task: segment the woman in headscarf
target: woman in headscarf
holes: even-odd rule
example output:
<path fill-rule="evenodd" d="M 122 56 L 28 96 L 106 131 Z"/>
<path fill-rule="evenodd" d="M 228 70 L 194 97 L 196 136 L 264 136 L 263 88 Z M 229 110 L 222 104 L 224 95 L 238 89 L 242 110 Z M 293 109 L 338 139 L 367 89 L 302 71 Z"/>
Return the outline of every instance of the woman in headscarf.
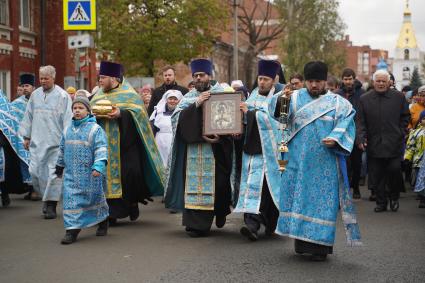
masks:
<path fill-rule="evenodd" d="M 180 100 L 181 100 L 183 96 L 181 92 L 177 90 L 171 89 L 164 93 L 162 98 L 155 108 L 155 109 L 150 118 L 152 128 L 159 151 L 165 167 L 167 166 L 168 157 L 170 152 L 173 134 L 172 131 L 171 116 Z"/>

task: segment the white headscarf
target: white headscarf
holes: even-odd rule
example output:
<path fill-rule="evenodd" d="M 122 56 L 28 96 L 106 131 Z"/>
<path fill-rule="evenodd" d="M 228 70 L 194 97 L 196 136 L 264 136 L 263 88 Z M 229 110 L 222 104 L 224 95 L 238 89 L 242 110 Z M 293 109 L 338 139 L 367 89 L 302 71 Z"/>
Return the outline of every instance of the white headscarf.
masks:
<path fill-rule="evenodd" d="M 154 108 L 154 110 L 151 116 L 150 115 L 150 120 L 154 120 L 157 114 L 165 112 L 166 110 L 167 99 L 170 97 L 176 97 L 179 101 L 181 100 L 183 96 L 181 92 L 178 90 L 171 89 L 167 91 L 166 91 L 161 99 L 158 103 Z"/>

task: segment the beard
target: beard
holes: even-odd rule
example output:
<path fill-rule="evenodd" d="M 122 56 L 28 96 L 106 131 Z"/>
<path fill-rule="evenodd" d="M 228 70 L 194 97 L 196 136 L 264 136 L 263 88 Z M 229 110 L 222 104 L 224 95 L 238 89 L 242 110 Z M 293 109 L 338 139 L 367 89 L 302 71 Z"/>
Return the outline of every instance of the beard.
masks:
<path fill-rule="evenodd" d="M 324 89 L 316 89 L 312 90 L 308 89 L 307 90 L 310 95 L 310 96 L 315 98 L 321 95 L 327 94 L 326 93 L 326 89 L 322 88 Z"/>
<path fill-rule="evenodd" d="M 259 94 L 264 96 L 268 95 L 271 89 L 259 88 L 258 92 Z"/>
<path fill-rule="evenodd" d="M 200 81 L 196 81 L 194 86 L 197 91 L 199 92 L 203 92 L 207 91 L 210 87 L 210 82 L 208 81 L 204 82 Z"/>

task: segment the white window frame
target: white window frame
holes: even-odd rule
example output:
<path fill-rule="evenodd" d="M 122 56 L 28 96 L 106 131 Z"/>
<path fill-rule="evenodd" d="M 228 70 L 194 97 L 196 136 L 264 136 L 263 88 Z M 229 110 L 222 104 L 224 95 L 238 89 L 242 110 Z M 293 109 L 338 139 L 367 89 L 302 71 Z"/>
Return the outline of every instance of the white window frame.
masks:
<path fill-rule="evenodd" d="M 19 25 L 20 29 L 24 30 L 31 31 L 32 27 L 32 13 L 31 15 L 32 1 L 30 0 L 21 0 L 19 1 L 20 5 L 20 18 Z M 23 1 L 28 1 L 28 18 L 29 16 L 28 22 L 28 26 L 24 26 L 23 22 L 24 20 L 24 16 L 23 18 L 24 12 Z"/>
<path fill-rule="evenodd" d="M 5 23 L 1 23 L 0 21 L 0 25 L 10 26 L 9 25 L 9 8 L 10 10 L 9 4 L 9 0 L 2 0 L 5 1 Z"/>
<path fill-rule="evenodd" d="M 11 86 L 10 75 L 10 71 L 8 70 L 0 70 L 0 89 L 2 90 L 3 94 L 5 94 L 9 100 L 10 102 L 11 98 Z"/>

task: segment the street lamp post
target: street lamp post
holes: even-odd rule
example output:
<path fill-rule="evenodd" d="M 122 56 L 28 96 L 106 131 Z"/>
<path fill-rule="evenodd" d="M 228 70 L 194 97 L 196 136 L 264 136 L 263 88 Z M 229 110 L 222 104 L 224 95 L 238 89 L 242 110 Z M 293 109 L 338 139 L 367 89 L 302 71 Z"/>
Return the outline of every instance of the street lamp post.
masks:
<path fill-rule="evenodd" d="M 233 0 L 233 6 L 234 22 L 233 43 L 233 62 L 234 76 L 234 80 L 236 80 L 239 78 L 238 71 L 238 62 L 239 64 L 238 55 L 238 15 L 237 11 L 239 4 L 240 0 Z"/>

